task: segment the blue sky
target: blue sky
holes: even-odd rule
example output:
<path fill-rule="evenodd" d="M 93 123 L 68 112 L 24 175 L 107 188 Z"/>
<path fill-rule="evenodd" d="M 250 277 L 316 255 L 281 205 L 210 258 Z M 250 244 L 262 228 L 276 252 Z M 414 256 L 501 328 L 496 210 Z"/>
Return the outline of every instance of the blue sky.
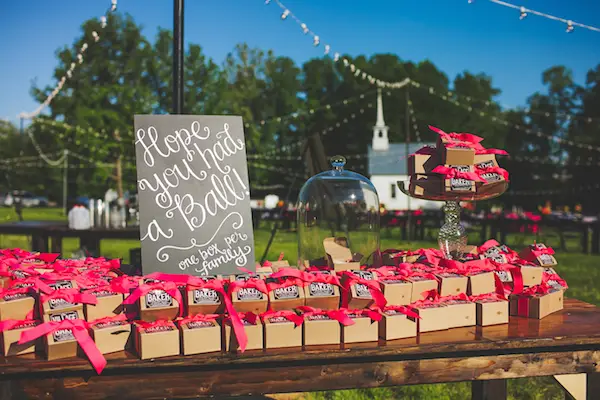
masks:
<path fill-rule="evenodd" d="M 493 4 L 486 0 L 476 0 L 471 4 L 464 0 L 282 0 L 290 9 L 335 50 L 353 55 L 388 52 L 395 53 L 405 60 L 418 61 L 430 59 L 451 78 L 465 70 L 488 73 L 503 93 L 498 100 L 507 105 L 522 105 L 531 93 L 542 89 L 541 72 L 550 66 L 562 64 L 573 70 L 576 81 L 583 84 L 587 70 L 600 63 L 600 33 L 579 29 L 570 34 L 565 33 L 564 24 L 531 15 L 521 22 L 516 11 Z M 110 4 L 110 0 L 4 0 L 0 12 L 0 53 L 4 59 L 0 62 L 0 117 L 15 121 L 19 112 L 32 110 L 37 106 L 29 94 L 32 80 L 45 84 L 52 82 L 52 71 L 56 64 L 55 51 L 65 45 L 70 45 L 81 32 L 80 25 L 85 19 L 101 16 Z M 199 43 L 207 55 L 220 64 L 237 43 L 245 41 L 251 46 L 274 50 L 275 54 L 289 56 L 299 63 L 322 55 L 322 47 L 316 48 L 292 20 L 280 21 L 280 8 L 274 4 L 264 5 L 264 0 L 186 0 L 185 42 Z M 600 2 L 593 0 L 520 0 L 519 5 L 590 25 L 600 26 Z M 172 0 L 119 0 L 119 9 L 130 14 L 143 25 L 146 36 L 154 38 L 158 26 L 170 28 L 172 24 Z"/>

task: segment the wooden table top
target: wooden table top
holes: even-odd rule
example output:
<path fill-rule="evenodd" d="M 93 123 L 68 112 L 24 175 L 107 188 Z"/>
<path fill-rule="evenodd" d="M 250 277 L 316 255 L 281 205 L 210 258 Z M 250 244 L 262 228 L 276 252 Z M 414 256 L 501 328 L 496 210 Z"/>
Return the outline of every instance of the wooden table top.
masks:
<path fill-rule="evenodd" d="M 124 374 L 140 374 L 151 369 L 153 373 L 159 370 L 199 370 L 208 371 L 251 368 L 257 366 L 268 368 L 320 365 L 359 362 L 377 362 L 521 354 L 591 350 L 600 350 L 600 308 L 574 299 L 565 299 L 565 309 L 540 320 L 511 316 L 509 324 L 486 327 L 459 328 L 422 334 L 414 338 L 339 346 L 312 346 L 303 351 L 298 348 L 249 351 L 243 354 L 230 354 L 216 353 L 192 356 L 178 356 L 142 361 L 132 354 L 121 352 L 106 355 L 108 364 L 102 376 Z M 46 362 L 40 355 L 26 355 L 16 357 L 0 358 L 0 376 L 4 379 L 26 375 L 33 379 L 45 377 L 95 375 L 88 361 L 82 358 L 72 358 Z"/>

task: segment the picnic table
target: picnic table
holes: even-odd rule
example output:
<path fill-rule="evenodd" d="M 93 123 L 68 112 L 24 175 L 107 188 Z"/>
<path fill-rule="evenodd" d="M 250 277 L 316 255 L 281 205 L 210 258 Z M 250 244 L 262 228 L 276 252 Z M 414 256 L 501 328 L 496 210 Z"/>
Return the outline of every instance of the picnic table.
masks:
<path fill-rule="evenodd" d="M 80 247 L 85 246 L 89 252 L 100 254 L 100 242 L 104 239 L 127 239 L 140 240 L 140 234 L 139 227 L 136 226 L 124 228 L 114 228 L 96 227 L 84 230 L 80 230 L 70 229 L 66 223 L 55 221 L 22 221 L 16 222 L 0 224 L 0 234 L 31 236 L 31 246 L 33 251 L 46 252 L 62 253 L 62 239 L 69 237 L 79 238 Z"/>
<path fill-rule="evenodd" d="M 0 398 L 129 399 L 182 398 L 213 396 L 236 396 L 358 388 L 465 381 L 471 381 L 473 399 L 506 399 L 506 379 L 541 376 L 554 376 L 576 399 L 597 398 L 600 390 L 600 308 L 574 299 L 565 299 L 565 310 L 539 320 L 511 316 L 509 324 L 486 327 L 469 327 L 422 334 L 415 338 L 329 347 L 310 347 L 301 352 L 299 348 L 247 352 L 241 355 L 220 353 L 192 356 L 178 356 L 142 361 L 130 353 L 122 352 L 107 355 L 108 364 L 102 375 L 97 376 L 87 361 L 80 358 L 46 361 L 35 355 L 0 358 Z"/>

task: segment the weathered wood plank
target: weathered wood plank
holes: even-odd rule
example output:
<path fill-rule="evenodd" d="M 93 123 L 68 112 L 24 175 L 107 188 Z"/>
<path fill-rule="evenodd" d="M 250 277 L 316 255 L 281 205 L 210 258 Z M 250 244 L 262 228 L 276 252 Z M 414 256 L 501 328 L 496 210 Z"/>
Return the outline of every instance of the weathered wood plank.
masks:
<path fill-rule="evenodd" d="M 305 391 L 363 388 L 432 383 L 515 378 L 564 374 L 600 372 L 600 351 L 581 351 L 566 353 L 519 354 L 499 356 L 411 360 L 407 361 L 333 364 L 320 366 L 315 365 L 281 368 L 240 367 L 217 371 L 192 368 L 185 370 L 170 371 L 162 368 L 142 374 L 133 373 L 84 377 L 49 378 L 42 380 L 21 380 L 16 382 L 29 398 L 46 399 L 50 395 L 56 398 L 67 398 L 93 400 L 110 398 L 129 399 L 153 399 L 224 395 L 260 395 L 266 393 L 279 393 Z"/>

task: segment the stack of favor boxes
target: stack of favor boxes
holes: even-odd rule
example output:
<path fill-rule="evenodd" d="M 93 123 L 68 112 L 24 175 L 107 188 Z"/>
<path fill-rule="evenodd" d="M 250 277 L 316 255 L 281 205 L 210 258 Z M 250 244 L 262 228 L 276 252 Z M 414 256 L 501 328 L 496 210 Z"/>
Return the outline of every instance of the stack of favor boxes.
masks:
<path fill-rule="evenodd" d="M 498 166 L 496 155 L 508 155 L 504 150 L 484 148 L 481 143 L 483 138 L 472 134 L 464 133 L 447 133 L 437 128 L 430 126 L 432 130 L 438 134 L 436 148 L 425 146 L 409 156 L 408 161 L 408 168 L 410 176 L 410 193 L 418 197 L 438 196 L 446 194 L 463 194 L 476 193 L 487 194 L 502 193 L 509 178 L 507 171 Z"/>

